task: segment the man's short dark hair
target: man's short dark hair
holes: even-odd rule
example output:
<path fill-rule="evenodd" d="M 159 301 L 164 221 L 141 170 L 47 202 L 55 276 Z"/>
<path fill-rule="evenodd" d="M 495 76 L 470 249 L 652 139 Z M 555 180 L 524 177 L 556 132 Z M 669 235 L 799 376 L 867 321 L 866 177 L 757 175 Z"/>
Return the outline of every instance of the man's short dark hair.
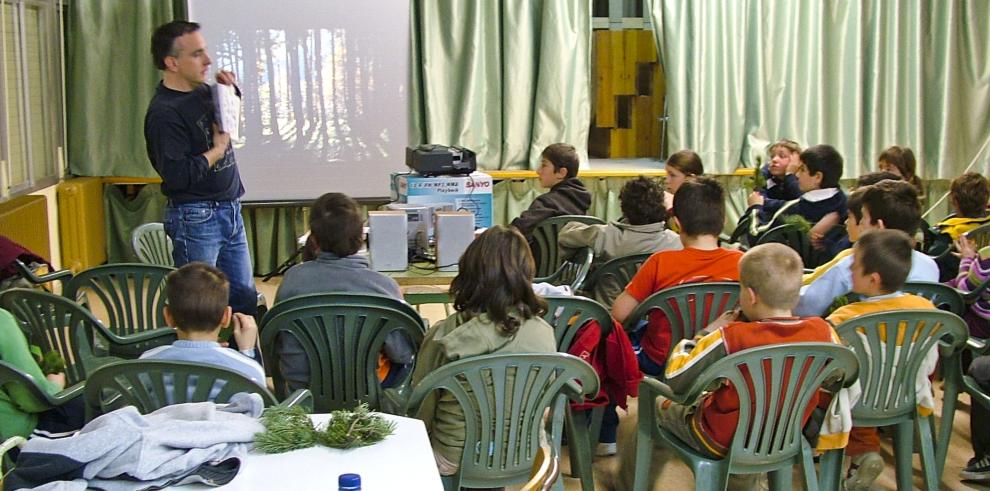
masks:
<path fill-rule="evenodd" d="M 153 34 L 151 40 L 151 53 L 156 67 L 160 70 L 166 70 L 164 59 L 168 56 L 176 56 L 175 47 L 175 39 L 189 33 L 198 31 L 200 27 L 199 23 L 177 20 L 162 25 L 157 28 Z"/>
<path fill-rule="evenodd" d="M 574 146 L 564 143 L 556 143 L 548 146 L 542 152 L 541 157 L 547 159 L 554 167 L 554 171 L 557 172 L 562 168 L 567 170 L 567 178 L 577 177 L 579 165 L 579 156 Z"/>
<path fill-rule="evenodd" d="M 723 231 L 725 220 L 725 193 L 719 182 L 712 178 L 704 176 L 700 176 L 692 180 L 686 180 L 675 193 L 673 207 L 674 213 L 680 224 L 682 232 L 688 236 L 693 237 L 704 235 L 718 236 Z"/>
<path fill-rule="evenodd" d="M 916 189 L 909 183 L 905 181 L 884 180 L 870 186 L 865 187 L 861 199 L 861 206 L 868 209 L 873 224 L 882 219 L 886 228 L 900 230 L 912 237 L 917 230 L 921 219 L 921 208 Z M 858 218 L 862 219 L 861 211 Z"/>
<path fill-rule="evenodd" d="M 957 214 L 963 218 L 981 218 L 987 215 L 987 205 L 990 198 L 990 184 L 985 177 L 978 173 L 968 172 L 954 179 L 951 184 L 950 193 L 955 205 Z"/>
<path fill-rule="evenodd" d="M 224 273 L 217 268 L 201 262 L 191 262 L 172 272 L 166 277 L 166 295 L 169 311 L 177 329 L 196 332 L 209 332 L 219 328 L 229 302 L 229 283 Z"/>
<path fill-rule="evenodd" d="M 840 153 L 833 147 L 829 145 L 817 145 L 803 151 L 800 155 L 800 159 L 809 173 L 813 175 L 818 173 L 822 173 L 821 188 L 834 188 L 838 187 L 838 182 L 842 175 L 843 167 L 843 159 Z"/>
<path fill-rule="evenodd" d="M 317 243 L 322 251 L 332 253 L 339 257 L 346 257 L 357 253 L 363 243 L 363 219 L 360 208 L 356 201 L 342 193 L 327 193 L 318 198 L 311 207 L 309 222 L 311 232 L 315 237 Z"/>
<path fill-rule="evenodd" d="M 628 181 L 621 190 L 619 197 L 621 210 L 628 223 L 632 225 L 643 225 L 665 221 L 667 217 L 666 209 L 663 204 L 663 189 L 658 181 L 641 175 L 635 179 Z"/>
<path fill-rule="evenodd" d="M 854 252 L 865 274 L 879 273 L 881 283 L 881 287 L 884 293 L 890 293 L 900 290 L 903 286 L 909 274 L 911 268 L 913 247 L 911 238 L 904 231 L 889 229 L 871 230 L 861 236 L 854 246 Z"/>

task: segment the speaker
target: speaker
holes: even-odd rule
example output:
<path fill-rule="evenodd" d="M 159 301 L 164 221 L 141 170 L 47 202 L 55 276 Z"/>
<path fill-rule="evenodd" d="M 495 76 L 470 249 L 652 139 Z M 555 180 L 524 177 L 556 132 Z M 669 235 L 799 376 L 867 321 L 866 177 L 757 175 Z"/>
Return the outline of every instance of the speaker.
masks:
<path fill-rule="evenodd" d="M 436 249 L 437 265 L 441 271 L 458 271 L 457 264 L 461 256 L 474 238 L 474 213 L 467 211 L 439 211 L 434 213 L 435 219 Z"/>
<path fill-rule="evenodd" d="M 408 267 L 407 213 L 403 211 L 368 211 L 369 234 L 368 247 L 371 266 L 374 271 L 405 271 Z"/>

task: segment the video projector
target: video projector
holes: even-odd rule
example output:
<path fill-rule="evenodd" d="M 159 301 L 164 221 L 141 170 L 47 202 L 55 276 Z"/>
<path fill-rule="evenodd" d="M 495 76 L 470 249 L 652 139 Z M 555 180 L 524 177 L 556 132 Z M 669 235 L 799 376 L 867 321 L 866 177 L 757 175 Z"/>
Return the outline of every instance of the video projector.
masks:
<path fill-rule="evenodd" d="M 406 165 L 419 174 L 426 176 L 449 175 L 464 175 L 472 173 L 477 169 L 475 152 L 465 148 L 453 146 L 434 145 L 421 145 L 417 147 L 406 147 Z"/>

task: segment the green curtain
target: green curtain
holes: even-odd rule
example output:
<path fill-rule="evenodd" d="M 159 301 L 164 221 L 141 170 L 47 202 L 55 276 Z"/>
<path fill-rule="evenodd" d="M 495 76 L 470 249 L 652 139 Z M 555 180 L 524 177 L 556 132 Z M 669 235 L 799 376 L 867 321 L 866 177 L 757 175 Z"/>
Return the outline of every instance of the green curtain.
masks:
<path fill-rule="evenodd" d="M 876 170 L 876 156 L 886 147 L 895 144 L 911 146 L 919 157 L 919 176 L 929 179 L 950 179 L 967 170 L 985 172 L 990 148 L 990 4 L 984 0 L 868 0 L 823 2 L 819 0 L 691 0 L 650 0 L 650 14 L 666 76 L 669 114 L 668 137 L 671 149 L 694 148 L 713 172 L 728 172 L 740 165 L 752 168 L 765 158 L 766 144 L 783 137 L 807 144 L 830 143 L 845 156 L 845 177 Z"/>
<path fill-rule="evenodd" d="M 479 166 L 485 169 L 528 169 L 537 167 L 542 149 L 550 143 L 566 142 L 575 146 L 586 162 L 590 112 L 591 1 L 523 0 L 480 1 L 412 0 L 411 5 L 410 142 L 460 145 L 477 152 Z"/>
<path fill-rule="evenodd" d="M 138 262 L 131 243 L 131 234 L 136 227 L 142 224 L 152 222 L 161 222 L 164 215 L 165 200 L 158 184 L 143 185 L 130 197 L 126 191 L 129 186 L 119 185 L 104 185 L 104 194 L 105 214 L 107 237 L 107 251 L 108 263 L 131 262 Z"/>
<path fill-rule="evenodd" d="M 160 76 L 150 57 L 150 37 L 155 27 L 173 19 L 176 13 L 184 14 L 185 0 L 75 0 L 68 3 L 67 48 L 67 128 L 69 172 L 75 175 L 157 177 L 147 158 L 143 133 L 144 114 Z"/>

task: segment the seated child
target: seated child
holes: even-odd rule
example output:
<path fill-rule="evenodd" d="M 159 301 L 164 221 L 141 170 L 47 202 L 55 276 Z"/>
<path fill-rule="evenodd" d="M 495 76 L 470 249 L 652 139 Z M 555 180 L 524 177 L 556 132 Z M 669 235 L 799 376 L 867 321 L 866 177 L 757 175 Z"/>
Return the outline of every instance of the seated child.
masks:
<path fill-rule="evenodd" d="M 688 283 L 719 281 L 738 281 L 738 262 L 743 253 L 719 247 L 719 237 L 725 221 L 725 201 L 724 190 L 718 182 L 711 178 L 701 177 L 682 183 L 674 198 L 675 221 L 679 224 L 680 236 L 684 249 L 657 252 L 644 263 L 624 291 L 616 299 L 612 307 L 612 315 L 620 323 L 625 322 L 634 309 L 649 296 L 667 287 Z M 654 311 L 638 340 L 642 348 L 638 355 L 641 371 L 651 375 L 661 375 L 670 348 L 671 336 L 669 321 L 658 311 Z"/>
<path fill-rule="evenodd" d="M 585 215 L 591 203 L 591 194 L 578 179 L 579 157 L 575 148 L 571 145 L 563 143 L 556 143 L 546 147 L 541 154 L 541 164 L 537 172 L 542 187 L 549 188 L 549 191 L 537 197 L 526 211 L 510 223 L 529 240 L 533 231 L 539 223 L 548 218 L 564 215 Z"/>
<path fill-rule="evenodd" d="M 264 369 L 254 360 L 258 332 L 254 317 L 241 313 L 233 313 L 228 304 L 229 283 L 223 272 L 216 268 L 200 262 L 191 262 L 167 275 L 165 288 L 167 300 L 164 315 L 167 325 L 176 329 L 178 339 L 172 344 L 151 349 L 141 355 L 141 359 L 154 359 L 191 362 L 218 366 L 240 373 L 262 387 L 266 386 Z M 222 346 L 217 342 L 220 330 L 229 325 L 233 322 L 233 336 L 239 347 L 249 347 L 239 352 Z"/>
<path fill-rule="evenodd" d="M 913 151 L 909 148 L 895 145 L 887 148 L 878 156 L 878 170 L 896 174 L 913 186 L 920 200 L 924 192 L 922 183 L 920 179 L 916 174 L 916 160 Z"/>
<path fill-rule="evenodd" d="M 668 157 L 664 164 L 664 169 L 666 173 L 665 183 L 664 206 L 668 211 L 668 215 L 673 216 L 673 198 L 680 186 L 686 181 L 703 175 L 704 171 L 703 163 L 699 155 L 692 150 L 685 149 L 674 153 Z"/>
<path fill-rule="evenodd" d="M 913 240 L 903 230 L 872 230 L 864 233 L 854 245 L 852 272 L 852 291 L 864 296 L 864 300 L 839 307 L 826 320 L 837 326 L 848 320 L 871 313 L 909 309 L 936 309 L 929 300 L 919 296 L 900 292 L 912 267 L 913 257 Z M 883 464 L 876 427 L 853 427 L 850 433 L 846 454 L 851 457 L 851 465 L 845 483 L 845 490 L 867 490 L 883 469 Z M 916 394 L 920 414 L 924 417 L 934 409 L 934 396 L 928 376 L 934 371 L 938 357 L 936 346 L 927 355 L 916 380 Z"/>
<path fill-rule="evenodd" d="M 958 239 L 961 234 L 990 222 L 990 213 L 987 208 L 988 200 L 990 200 L 990 182 L 981 174 L 973 172 L 968 172 L 954 179 L 951 184 L 949 197 L 951 206 L 956 216 L 944 220 L 936 225 L 940 232 L 946 234 L 953 240 Z"/>
<path fill-rule="evenodd" d="M 275 304 L 302 295 L 320 293 L 366 293 L 385 295 L 403 301 L 403 295 L 396 281 L 370 268 L 368 257 L 357 253 L 364 243 L 363 220 L 359 205 L 352 198 L 340 193 L 326 193 L 312 204 L 309 217 L 310 239 L 318 249 L 315 259 L 298 264 L 287 271 L 275 297 Z M 309 361 L 302 346 L 294 336 L 282 334 L 277 338 L 279 369 L 290 391 L 309 387 Z M 415 353 L 414 345 L 401 333 L 396 330 L 386 338 L 384 349 L 387 359 L 382 361 L 379 375 L 386 387 L 403 378 Z"/>
<path fill-rule="evenodd" d="M 748 200 L 750 207 L 747 213 L 754 211 L 758 212 L 761 224 L 779 224 L 778 219 L 783 216 L 796 214 L 802 216 L 812 225 L 809 235 L 816 248 L 828 250 L 836 238 L 826 237 L 834 226 L 846 219 L 846 197 L 839 187 L 839 180 L 842 176 L 843 164 L 842 156 L 830 145 L 817 145 L 802 152 L 796 175 L 799 187 L 803 193 L 799 200 L 786 202 L 778 200 L 768 201 L 758 193 L 751 194 Z"/>
<path fill-rule="evenodd" d="M 960 262 L 957 276 L 945 283 L 964 292 L 974 291 L 981 285 L 990 278 L 990 247 L 985 247 L 976 251 L 973 242 L 962 234 L 955 242 L 955 246 L 960 255 Z M 979 299 L 968 307 L 963 316 L 972 336 L 985 339 L 990 338 L 990 288 L 986 288 L 981 294 Z"/>
<path fill-rule="evenodd" d="M 728 311 L 699 333 L 695 339 L 683 339 L 673 350 L 665 372 L 666 382 L 674 392 L 681 393 L 689 388 L 703 371 L 725 356 L 761 346 L 805 342 L 838 343 L 838 339 L 830 325 L 819 317 L 801 318 L 792 315 L 791 310 L 797 302 L 803 261 L 794 250 L 783 244 L 771 243 L 755 246 L 739 260 L 741 317 L 738 311 Z M 659 424 L 688 446 L 712 459 L 723 459 L 731 443 L 739 417 L 739 397 L 731 386 L 724 384 L 700 398 L 697 403 L 687 406 L 659 396 L 655 402 Z M 617 488 L 630 489 L 629 476 L 636 472 L 651 472 L 632 468 L 634 459 L 623 454 L 619 478 L 627 480 Z M 816 407 L 820 394 L 816 392 L 804 410 L 803 418 L 806 423 Z M 756 475 L 737 477 L 751 480 L 745 488 L 750 488 Z M 741 488 L 745 482 L 737 482 L 728 489 Z M 651 475 L 647 488 L 652 488 L 656 478 Z M 839 414 L 848 419 L 848 410 Z M 623 448 L 637 448 L 634 443 Z"/>
<path fill-rule="evenodd" d="M 744 317 L 740 318 L 738 311 L 729 311 L 700 333 L 700 339 L 682 340 L 673 350 L 665 372 L 666 382 L 674 392 L 681 392 L 689 388 L 703 370 L 724 356 L 761 346 L 800 342 L 821 342 L 838 343 L 838 339 L 827 322 L 818 317 L 800 318 L 792 315 L 791 309 L 797 304 L 803 262 L 794 250 L 783 244 L 764 244 L 747 251 L 740 261 L 740 306 Z M 681 406 L 669 400 L 657 400 L 659 423 L 693 448 L 713 458 L 723 457 L 729 448 L 738 420 L 738 397 L 732 387 L 722 386 L 692 406 Z M 818 401 L 815 394 L 805 411 L 804 420 L 809 418 Z"/>
<path fill-rule="evenodd" d="M 84 408 L 81 396 L 60 407 L 46 410 L 35 405 L 34 397 L 25 391 L 12 385 L 7 387 L 0 387 L 0 442 L 16 435 L 27 438 L 32 435 L 48 436 L 80 429 L 84 423 Z M 65 388 L 66 378 L 64 373 L 43 374 L 42 370 L 30 350 L 28 342 L 15 319 L 8 311 L 0 309 L 0 361 L 12 366 L 26 373 L 34 379 L 39 387 L 47 393 L 53 395 Z"/>
<path fill-rule="evenodd" d="M 796 178 L 796 174 L 800 166 L 799 155 L 802 149 L 796 142 L 789 140 L 780 140 L 770 146 L 768 150 L 771 158 L 770 162 L 759 170 L 766 184 L 753 191 L 763 196 L 765 201 L 776 200 L 789 201 L 800 198 L 803 193 Z"/>
<path fill-rule="evenodd" d="M 470 244 L 459 262 L 459 271 L 449 288 L 458 312 L 434 325 L 425 335 L 412 378 L 414 386 L 434 370 L 453 361 L 494 353 L 553 353 L 557 351 L 553 328 L 540 317 L 547 307 L 546 301 L 534 293 L 531 284 L 536 267 L 524 237 L 515 229 L 494 225 Z M 457 473 L 463 451 L 465 432 L 464 414 L 454 397 L 447 392 L 437 391 L 427 398 L 417 416 L 425 422 L 441 476 Z"/>
<path fill-rule="evenodd" d="M 845 223 L 846 234 L 839 239 L 832 247 L 831 255 L 834 255 L 828 262 L 815 268 L 813 272 L 804 275 L 802 284 L 806 285 L 832 267 L 839 261 L 852 253 L 852 246 L 859 234 L 856 228 L 859 220 L 862 216 L 861 211 L 861 199 L 865 187 L 887 179 L 894 180 L 900 180 L 899 176 L 886 172 L 874 172 L 858 176 L 855 188 L 847 198 L 847 216 Z"/>
<path fill-rule="evenodd" d="M 596 262 L 604 262 L 614 258 L 669 249 L 678 249 L 682 247 L 679 235 L 666 227 L 667 214 L 662 204 L 663 195 L 661 187 L 656 180 L 640 176 L 624 185 L 619 196 L 623 218 L 605 225 L 585 224 L 574 222 L 565 225 L 558 233 L 558 245 L 563 248 L 592 247 Z"/>
<path fill-rule="evenodd" d="M 858 217 L 854 212 L 847 222 L 851 237 L 856 236 L 861 237 L 866 231 L 878 229 L 893 229 L 902 231 L 911 236 L 917 231 L 921 214 L 920 204 L 913 186 L 903 181 L 884 180 L 876 184 L 862 188 L 861 203 Z M 844 296 L 852 290 L 852 255 L 847 255 L 823 271 L 816 270 L 811 281 L 802 288 L 800 301 L 795 310 L 796 314 L 802 316 L 823 316 L 836 297 Z M 930 257 L 919 251 L 913 251 L 910 270 L 907 281 L 937 281 L 939 273 L 937 265 Z"/>

